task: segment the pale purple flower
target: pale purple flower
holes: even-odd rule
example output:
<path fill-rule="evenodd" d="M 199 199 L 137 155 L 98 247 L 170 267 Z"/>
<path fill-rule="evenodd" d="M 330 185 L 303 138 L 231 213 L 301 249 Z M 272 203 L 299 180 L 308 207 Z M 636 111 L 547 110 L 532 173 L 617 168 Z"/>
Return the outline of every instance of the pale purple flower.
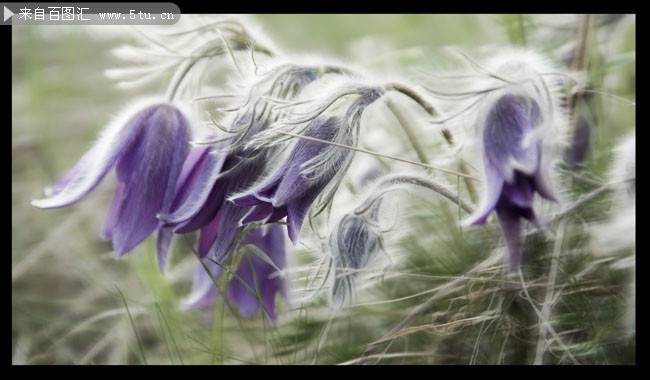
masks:
<path fill-rule="evenodd" d="M 354 296 L 354 283 L 359 271 L 365 268 L 377 253 L 383 250 L 383 245 L 378 218 L 382 200 L 380 198 L 374 202 L 370 208 L 360 215 L 355 212 L 349 213 L 344 216 L 330 235 L 329 245 L 334 276 L 331 295 L 334 306 L 341 307 Z"/>
<path fill-rule="evenodd" d="M 286 267 L 286 241 L 284 229 L 276 224 L 256 228 L 248 233 L 243 240 L 243 245 L 250 245 L 250 250 L 242 257 L 235 273 L 230 280 L 228 287 L 228 300 L 236 304 L 240 313 L 244 316 L 249 317 L 255 315 L 260 309 L 260 299 L 263 305 L 263 312 L 272 319 L 276 318 L 275 300 L 278 293 L 286 297 L 285 281 L 279 272 Z M 195 270 L 191 292 L 189 296 L 183 301 L 183 308 L 204 308 L 214 304 L 217 296 L 217 289 L 214 281 L 219 279 L 223 271 L 222 267 L 210 258 L 206 258 L 202 261 L 212 273 L 214 280 L 206 271 L 204 265 L 199 265 Z"/>
<path fill-rule="evenodd" d="M 33 205 L 40 208 L 52 208 L 63 207 L 76 203 L 94 189 L 111 169 L 115 166 L 118 182 L 113 203 L 106 220 L 101 237 L 112 241 L 114 251 L 120 256 L 133 249 L 160 226 L 156 215 L 161 212 L 168 212 L 172 206 L 177 180 L 189 148 L 188 122 L 184 115 L 175 107 L 169 104 L 156 104 L 145 108 L 134 114 L 128 114 L 128 120 L 115 123 L 108 127 L 100 138 L 87 153 L 83 155 L 76 165 L 51 188 L 46 191 L 47 198 L 33 201 Z"/>
<path fill-rule="evenodd" d="M 349 156 L 349 150 L 342 148 L 336 148 L 340 151 L 334 161 L 323 167 L 315 178 L 305 172 L 305 167 L 322 153 L 329 145 L 325 143 L 306 139 L 298 139 L 286 160 L 261 183 L 249 190 L 230 199 L 238 206 L 254 207 L 240 223 L 245 224 L 259 221 L 266 222 L 272 222 L 287 217 L 287 229 L 290 238 L 295 244 L 308 209 L 341 168 Z M 341 127 L 341 119 L 334 117 L 314 119 L 304 133 L 304 136 L 330 141 L 334 141 Z"/>
<path fill-rule="evenodd" d="M 487 116 L 483 133 L 483 141 L 486 189 L 482 205 L 466 223 L 470 225 L 484 224 L 491 213 L 495 209 L 504 234 L 509 254 L 509 270 L 515 270 L 521 265 L 522 247 L 521 238 L 522 218 L 534 223 L 538 223 L 533 207 L 533 200 L 535 191 L 547 199 L 556 201 L 545 172 L 546 168 L 542 164 L 542 148 L 540 140 L 530 139 L 531 133 L 540 125 L 542 118 L 538 104 L 533 99 L 512 95 L 504 95 L 495 102 Z"/>

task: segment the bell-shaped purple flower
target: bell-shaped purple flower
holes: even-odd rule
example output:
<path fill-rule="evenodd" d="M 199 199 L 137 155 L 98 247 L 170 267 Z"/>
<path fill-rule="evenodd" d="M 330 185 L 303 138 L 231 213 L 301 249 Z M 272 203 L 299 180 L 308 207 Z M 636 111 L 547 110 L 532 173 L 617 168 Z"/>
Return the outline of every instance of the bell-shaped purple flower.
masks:
<path fill-rule="evenodd" d="M 542 150 L 541 141 L 532 139 L 531 133 L 540 125 L 542 118 L 538 104 L 533 99 L 511 95 L 504 95 L 495 102 L 487 116 L 483 133 L 483 141 L 485 172 L 485 194 L 482 204 L 465 224 L 472 225 L 484 224 L 491 212 L 495 209 L 504 234 L 509 254 L 509 270 L 515 270 L 521 265 L 521 218 L 537 224 L 538 223 L 533 207 L 533 200 L 535 191 L 548 200 L 557 200 L 551 190 L 542 162 Z"/>
<path fill-rule="evenodd" d="M 52 208 L 63 207 L 76 203 L 94 189 L 111 169 L 115 166 L 118 182 L 114 200 L 101 235 L 108 240 L 112 240 L 114 250 L 120 256 L 133 249 L 159 227 L 158 213 L 167 212 L 171 209 L 177 182 L 184 161 L 189 151 L 188 121 L 177 108 L 169 104 L 156 104 L 146 108 L 129 117 L 126 121 L 117 122 L 108 127 L 100 138 L 87 153 L 82 156 L 75 166 L 52 187 L 46 191 L 47 198 L 33 201 L 32 205 L 41 208 Z"/>
<path fill-rule="evenodd" d="M 260 310 L 260 301 L 262 301 L 263 311 L 272 319 L 276 318 L 275 304 L 276 294 L 279 293 L 286 297 L 285 281 L 279 272 L 286 267 L 286 242 L 284 229 L 279 225 L 275 224 L 256 228 L 246 235 L 242 244 L 250 245 L 250 249 L 241 259 L 238 267 L 228 286 L 228 299 L 237 305 L 240 313 L 244 316 L 249 317 L 254 315 Z M 211 305 L 216 301 L 217 289 L 212 277 L 207 273 L 203 265 L 199 265 L 195 270 L 191 292 L 189 296 L 183 301 L 183 308 L 204 308 Z M 211 259 L 203 259 L 203 263 L 212 273 L 214 279 L 218 279 L 222 273 L 222 267 Z"/>
<path fill-rule="evenodd" d="M 225 154 L 215 151 L 211 147 L 201 153 L 203 157 L 186 165 L 194 165 L 194 169 L 188 169 L 189 174 L 185 182 L 179 185 L 177 194 L 178 202 L 171 213 L 159 216 L 175 233 L 188 233 L 193 231 L 200 230 L 198 253 L 202 258 L 210 254 L 212 258 L 222 259 L 225 254 L 229 252 L 238 235 L 244 227 L 238 223 L 250 210 L 250 207 L 242 207 L 225 201 L 227 195 L 240 191 L 253 184 L 262 173 L 264 167 L 258 160 L 242 158 L 236 154 Z"/>
<path fill-rule="evenodd" d="M 225 201 L 226 197 L 249 187 L 258 180 L 264 169 L 267 152 L 263 149 L 255 151 L 243 149 L 231 141 L 223 141 L 217 144 L 198 149 L 196 154 L 197 158 L 193 160 L 188 159 L 185 164 L 186 177 L 178 185 L 177 197 L 173 207 L 169 213 L 161 213 L 159 217 L 166 229 L 181 234 L 200 230 L 198 252 L 201 257 L 209 255 L 214 259 L 221 260 L 231 249 L 244 227 L 238 223 L 249 211 L 251 207 L 240 207 Z M 264 129 L 263 125 L 264 121 L 254 118 L 253 114 L 246 113 L 235 119 L 234 129 L 244 128 L 249 132 Z"/>
<path fill-rule="evenodd" d="M 343 148 L 336 148 L 339 152 L 334 161 L 322 166 L 317 175 L 307 174 L 305 168 L 316 159 L 326 148 L 331 148 L 329 144 L 312 140 L 299 139 L 295 144 L 287 159 L 280 166 L 258 185 L 230 199 L 238 206 L 255 206 L 250 212 L 240 223 L 245 224 L 259 221 L 272 222 L 287 217 L 288 234 L 292 242 L 296 242 L 303 222 L 308 210 L 311 205 L 334 177 L 349 157 L 350 151 Z M 334 141 L 341 126 L 340 119 L 334 117 L 314 119 L 305 131 L 303 135 L 310 137 L 328 141 Z"/>

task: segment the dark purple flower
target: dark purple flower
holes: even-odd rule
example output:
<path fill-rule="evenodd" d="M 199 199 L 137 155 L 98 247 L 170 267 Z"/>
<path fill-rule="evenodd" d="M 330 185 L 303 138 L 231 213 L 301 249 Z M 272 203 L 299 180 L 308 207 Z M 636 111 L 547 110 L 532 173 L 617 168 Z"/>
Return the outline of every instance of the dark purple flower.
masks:
<path fill-rule="evenodd" d="M 46 192 L 47 198 L 33 201 L 34 206 L 42 208 L 54 208 L 68 206 L 80 200 L 96 187 L 111 168 L 115 167 L 118 182 L 113 204 L 109 212 L 102 234 L 105 239 L 112 240 L 114 250 L 119 256 L 129 252 L 160 226 L 156 215 L 161 212 L 168 212 L 172 206 L 177 181 L 184 161 L 189 149 L 188 122 L 178 109 L 168 104 L 157 104 L 146 108 L 131 117 L 124 123 L 116 123 L 109 127 L 95 144 L 62 179 Z"/>
<path fill-rule="evenodd" d="M 243 244 L 250 245 L 250 249 L 241 258 L 236 273 L 230 280 L 228 287 L 228 297 L 229 301 L 236 303 L 241 314 L 248 317 L 258 313 L 261 299 L 265 313 L 272 319 L 276 318 L 275 303 L 276 293 L 286 296 L 285 282 L 279 272 L 286 267 L 286 246 L 284 229 L 279 225 L 269 225 L 253 229 L 243 240 Z M 199 265 L 195 271 L 191 293 L 183 302 L 184 308 L 206 308 L 215 302 L 217 294 L 216 284 L 203 266 Z M 210 258 L 202 261 L 212 273 L 214 279 L 218 280 L 222 273 L 222 267 Z"/>
<path fill-rule="evenodd" d="M 231 199 L 236 205 L 254 207 L 242 221 L 242 225 L 258 221 L 272 222 L 287 217 L 288 234 L 291 240 L 296 243 L 303 221 L 310 206 L 338 172 L 349 156 L 350 151 L 343 148 L 336 148 L 339 152 L 334 161 L 322 166 L 318 174 L 314 176 L 305 173 L 305 167 L 314 161 L 327 148 L 332 147 L 326 143 L 305 139 L 298 139 L 287 159 L 270 175 L 258 185 Z M 304 133 L 306 136 L 328 141 L 334 141 L 341 127 L 340 119 L 335 117 L 314 119 Z"/>
<path fill-rule="evenodd" d="M 570 167 L 575 168 L 579 166 L 586 158 L 589 148 L 590 142 L 591 128 L 588 122 L 584 116 L 580 116 L 578 119 L 571 143 L 566 158 Z"/>
<path fill-rule="evenodd" d="M 213 258 L 221 259 L 230 250 L 238 235 L 244 229 L 238 222 L 250 211 L 251 207 L 242 207 L 225 201 L 227 195 L 240 191 L 253 184 L 262 173 L 264 166 L 256 159 L 244 159 L 233 153 L 227 154 L 212 152 L 212 148 L 207 148 L 207 152 L 202 152 L 203 158 L 187 164 L 189 166 L 193 165 L 194 169 L 188 169 L 189 174 L 185 182 L 178 185 L 178 202 L 172 212 L 159 218 L 176 233 L 188 233 L 193 231 L 200 230 L 198 253 L 202 258 L 209 254 Z"/>
<path fill-rule="evenodd" d="M 509 270 L 516 270 L 521 262 L 521 218 L 538 224 L 533 208 L 533 199 L 535 191 L 547 199 L 556 201 L 546 177 L 545 169 L 542 165 L 542 152 L 541 141 L 529 141 L 529 135 L 541 122 L 540 108 L 534 100 L 512 95 L 505 95 L 498 99 L 488 114 L 483 135 L 483 142 L 485 169 L 486 193 L 481 206 L 466 224 L 473 225 L 484 224 L 492 211 L 496 210 L 497 216 L 503 230 L 509 253 Z"/>
<path fill-rule="evenodd" d="M 220 194 L 219 202 L 221 202 L 220 208 L 210 223 L 218 223 L 214 229 L 210 229 L 210 225 L 204 226 L 201 230 L 201 235 L 200 239 L 206 241 L 205 247 L 208 247 L 208 242 L 213 242 L 209 246 L 209 251 L 205 253 L 214 258 L 221 258 L 231 251 L 236 243 L 238 237 L 242 232 L 245 227 L 238 222 L 251 211 L 251 207 L 237 205 L 226 200 L 225 196 L 239 192 L 249 187 L 262 175 L 264 167 L 258 160 L 252 159 L 240 161 L 230 171 L 217 181 L 217 186 L 222 186 L 224 190 Z"/>
<path fill-rule="evenodd" d="M 193 191 L 206 189 L 205 182 L 210 180 L 210 173 L 214 172 L 219 173 L 224 162 L 214 155 L 211 148 L 206 146 L 192 149 L 188 155 L 184 163 L 176 185 L 176 193 L 170 210 L 176 210 L 187 201 Z M 169 218 L 170 214 L 160 213 L 158 217 L 162 222 L 163 226 L 160 228 L 157 243 L 158 260 L 162 271 L 165 265 L 174 232 L 174 227 L 166 222 L 164 218 Z M 197 199 L 196 195 L 191 199 Z M 207 186 L 208 191 L 211 188 Z"/>

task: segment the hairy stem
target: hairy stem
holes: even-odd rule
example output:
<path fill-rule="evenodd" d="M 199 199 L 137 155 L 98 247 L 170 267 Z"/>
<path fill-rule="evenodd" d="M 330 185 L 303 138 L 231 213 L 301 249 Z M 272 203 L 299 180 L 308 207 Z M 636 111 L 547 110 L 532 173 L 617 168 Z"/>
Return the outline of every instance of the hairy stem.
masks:
<path fill-rule="evenodd" d="M 429 164 L 430 162 L 423 148 L 418 141 L 417 138 L 406 117 L 398 107 L 394 103 L 389 97 L 385 97 L 385 102 L 387 106 L 396 118 L 406 135 L 418 158 L 422 163 Z"/>
<path fill-rule="evenodd" d="M 408 97 L 414 101 L 428 114 L 433 117 L 438 116 L 438 113 L 435 108 L 427 99 L 412 88 L 403 84 L 392 82 L 383 86 L 386 91 L 397 91 Z M 398 119 L 403 127 L 419 157 L 421 156 L 421 152 L 418 151 L 418 144 L 408 126 L 405 122 L 401 120 L 405 118 L 399 116 L 400 114 L 396 107 L 387 99 L 387 104 L 393 113 Z M 466 178 L 464 178 L 464 182 L 471 200 L 475 203 L 477 200 L 477 193 L 473 183 Z M 441 133 L 449 146 L 453 147 L 455 144 L 452 133 L 447 128 L 443 128 Z M 467 174 L 469 173 L 466 165 L 464 161 L 461 161 L 459 165 L 460 172 Z"/>
<path fill-rule="evenodd" d="M 565 223 L 563 222 L 559 225 L 558 234 L 556 239 L 552 257 L 551 258 L 551 263 L 545 297 L 544 303 L 542 307 L 541 314 L 539 321 L 539 327 L 538 338 L 535 357 L 533 364 L 536 365 L 542 365 L 547 342 L 547 326 L 549 323 L 555 292 L 555 285 L 558 269 L 559 258 L 561 251 L 562 243 L 564 239 Z"/>
<path fill-rule="evenodd" d="M 430 179 L 425 178 L 412 175 L 395 175 L 384 178 L 377 187 L 385 192 L 397 189 L 389 187 L 393 186 L 407 184 L 424 188 L 435 192 L 456 204 L 469 214 L 473 213 L 473 208 L 466 202 L 446 187 Z M 365 202 L 357 210 L 371 207 L 370 203 L 374 203 L 374 199 Z"/>
<path fill-rule="evenodd" d="M 581 24 L 578 30 L 577 41 L 575 51 L 574 59 L 572 63 L 572 69 L 578 71 L 583 71 L 587 69 L 589 65 L 590 43 L 590 32 L 593 15 L 587 14 L 583 15 Z M 575 132 L 578 120 L 579 102 L 584 96 L 584 90 L 579 90 L 570 96 L 568 102 L 568 107 L 571 126 L 571 130 Z"/>

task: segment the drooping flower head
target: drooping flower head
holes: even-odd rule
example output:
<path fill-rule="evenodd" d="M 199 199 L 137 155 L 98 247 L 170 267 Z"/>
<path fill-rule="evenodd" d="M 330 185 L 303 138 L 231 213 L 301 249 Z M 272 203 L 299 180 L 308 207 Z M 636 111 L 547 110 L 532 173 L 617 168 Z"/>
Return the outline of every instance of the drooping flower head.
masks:
<path fill-rule="evenodd" d="M 466 223 L 472 225 L 484 224 L 491 212 L 495 210 L 504 233 L 509 253 L 509 269 L 516 270 L 521 262 L 521 218 L 537 224 L 537 220 L 533 207 L 534 194 L 538 193 L 543 197 L 550 200 L 557 200 L 546 178 L 541 162 L 542 149 L 540 141 L 530 140 L 529 136 L 539 127 L 542 116 L 538 105 L 533 99 L 514 95 L 504 95 L 495 102 L 486 119 L 482 138 L 486 187 L 485 196 L 481 207 Z"/>
<path fill-rule="evenodd" d="M 257 228 L 248 233 L 242 243 L 250 249 L 241 258 L 235 274 L 230 280 L 228 287 L 228 297 L 229 301 L 236 303 L 241 314 L 247 317 L 255 315 L 260 309 L 260 299 L 263 312 L 274 320 L 276 316 L 275 300 L 278 293 L 286 297 L 286 291 L 284 279 L 280 273 L 286 266 L 286 241 L 284 229 L 279 225 L 270 225 Z M 212 273 L 213 278 L 207 273 L 203 265 L 198 265 L 195 270 L 191 293 L 183 302 L 183 308 L 204 308 L 213 304 L 217 296 L 217 289 L 214 280 L 218 280 L 222 274 L 222 267 L 210 258 L 206 258 L 202 261 Z"/>
<path fill-rule="evenodd" d="M 108 126 L 99 139 L 88 152 L 84 154 L 74 167 L 46 192 L 47 198 L 33 201 L 33 205 L 40 208 L 50 208 L 63 207 L 76 203 L 94 189 L 111 169 L 115 166 L 118 182 L 113 203 L 105 223 L 102 234 L 105 239 L 112 240 L 114 251 L 119 255 L 127 254 L 159 227 L 157 213 L 170 211 L 174 197 L 176 184 L 184 161 L 189 151 L 189 130 L 187 118 L 175 106 L 168 104 L 154 104 L 126 114 L 126 118 L 120 119 Z"/>
<path fill-rule="evenodd" d="M 245 224 L 261 221 L 277 221 L 287 216 L 287 228 L 290 239 L 296 244 L 300 230 L 309 208 L 330 183 L 336 183 L 346 171 L 353 155 L 352 151 L 339 145 L 356 146 L 360 119 L 365 108 L 379 98 L 382 93 L 374 88 L 359 89 L 359 96 L 346 110 L 344 117 L 334 116 L 315 116 L 302 131 L 302 137 L 298 137 L 290 153 L 282 164 L 256 185 L 248 190 L 232 197 L 231 201 L 240 206 L 255 207 L 241 222 Z M 331 141 L 334 145 L 326 143 Z"/>
<path fill-rule="evenodd" d="M 344 215 L 330 236 L 329 246 L 334 277 L 332 288 L 332 300 L 335 307 L 340 307 L 353 298 L 354 283 L 359 271 L 364 269 L 370 261 L 382 248 L 382 239 L 379 229 L 378 216 L 381 203 L 381 198 L 372 204 L 371 208 L 362 213 L 353 212 Z"/>
<path fill-rule="evenodd" d="M 536 193 L 548 200 L 558 201 L 551 179 L 554 166 L 566 140 L 568 123 L 566 112 L 562 105 L 562 81 L 568 76 L 542 56 L 530 50 L 512 49 L 497 53 L 482 64 L 471 62 L 477 73 L 474 77 L 476 83 L 470 92 L 475 92 L 474 98 L 466 113 L 474 130 L 468 133 L 464 151 L 469 160 L 479 159 L 483 164 L 473 166 L 483 167 L 483 194 L 481 203 L 464 224 L 468 225 L 484 224 L 494 210 L 502 228 L 508 252 L 508 266 L 510 270 L 519 269 L 522 256 L 522 244 L 521 240 L 522 222 L 526 220 L 537 225 L 538 221 L 533 206 Z"/>
<path fill-rule="evenodd" d="M 348 151 L 341 149 L 341 153 L 336 162 L 327 173 L 322 173 L 316 181 L 302 174 L 305 164 L 312 160 L 326 148 L 327 144 L 320 142 L 308 140 L 299 140 L 296 144 L 285 162 L 257 188 L 233 199 L 234 203 L 239 206 L 255 206 L 251 213 L 243 220 L 244 224 L 255 221 L 276 221 L 287 216 L 288 230 L 289 236 L 295 243 L 307 210 L 335 174 L 347 157 Z M 334 117 L 315 119 L 305 133 L 306 136 L 328 141 L 332 141 L 341 125 L 340 120 Z"/>
<path fill-rule="evenodd" d="M 180 200 L 170 213 L 160 216 L 166 225 L 175 233 L 187 233 L 200 229 L 198 252 L 203 257 L 209 255 L 213 258 L 221 258 L 232 249 L 244 227 L 238 222 L 250 211 L 251 207 L 243 207 L 224 201 L 227 196 L 241 191 L 255 183 L 263 172 L 275 147 L 264 147 L 257 149 L 248 149 L 244 144 L 250 137 L 265 130 L 279 115 L 273 111 L 270 99 L 290 99 L 298 94 L 301 89 L 318 78 L 318 71 L 316 67 L 284 64 L 275 68 L 268 74 L 250 86 L 243 96 L 243 104 L 230 125 L 227 139 L 215 145 L 203 148 L 199 154 L 201 158 L 186 162 L 188 176 L 184 184 L 179 184 Z"/>
<path fill-rule="evenodd" d="M 282 112 L 276 110 L 274 101 L 289 101 L 299 96 L 305 87 L 320 78 L 323 73 L 317 66 L 277 63 L 269 72 L 253 82 L 246 85 L 241 98 L 241 103 L 238 107 L 238 112 L 233 116 L 233 121 L 228 123 L 229 145 L 231 151 L 237 151 L 246 156 L 251 156 L 261 149 L 251 149 L 245 146 L 251 138 L 263 131 L 281 116 Z"/>

